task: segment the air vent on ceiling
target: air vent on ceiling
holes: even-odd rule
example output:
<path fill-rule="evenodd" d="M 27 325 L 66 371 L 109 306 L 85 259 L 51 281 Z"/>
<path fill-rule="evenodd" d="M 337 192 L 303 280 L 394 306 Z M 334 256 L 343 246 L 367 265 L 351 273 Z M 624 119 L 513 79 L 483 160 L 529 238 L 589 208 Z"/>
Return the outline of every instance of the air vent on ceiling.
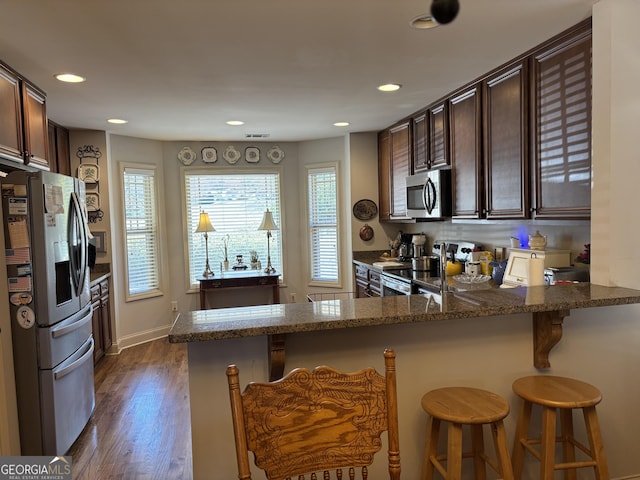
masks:
<path fill-rule="evenodd" d="M 251 133 L 247 133 L 246 135 L 245 133 L 245 138 L 267 138 L 271 135 L 270 134 L 264 133 L 254 133 L 256 134 Z"/>

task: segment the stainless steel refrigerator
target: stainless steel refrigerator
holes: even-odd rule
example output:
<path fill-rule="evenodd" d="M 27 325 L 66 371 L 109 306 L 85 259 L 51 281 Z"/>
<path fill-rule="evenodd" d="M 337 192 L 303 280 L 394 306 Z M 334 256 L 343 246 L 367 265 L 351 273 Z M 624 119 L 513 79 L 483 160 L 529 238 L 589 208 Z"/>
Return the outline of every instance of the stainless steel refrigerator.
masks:
<path fill-rule="evenodd" d="M 22 455 L 64 455 L 85 427 L 94 409 L 92 314 L 89 285 L 88 250 L 89 233 L 86 212 L 84 183 L 77 179 L 49 172 L 14 171 L 1 181 L 1 191 L 4 216 L 3 220 L 16 385 Z"/>

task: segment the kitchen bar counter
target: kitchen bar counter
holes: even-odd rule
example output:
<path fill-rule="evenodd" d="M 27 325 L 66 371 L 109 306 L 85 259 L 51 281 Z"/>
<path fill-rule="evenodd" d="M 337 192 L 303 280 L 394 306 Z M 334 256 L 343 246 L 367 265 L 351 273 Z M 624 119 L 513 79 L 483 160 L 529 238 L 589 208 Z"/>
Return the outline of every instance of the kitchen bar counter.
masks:
<path fill-rule="evenodd" d="M 548 359 L 549 352 L 562 336 L 562 322 L 572 309 L 640 303 L 640 290 L 600 286 L 588 283 L 548 286 L 480 290 L 446 293 L 441 300 L 437 296 L 423 295 L 397 296 L 258 306 L 194 311 L 180 314 L 171 329 L 168 340 L 172 343 L 197 342 L 235 338 L 387 325 L 453 320 L 463 318 L 484 317 L 532 312 L 533 319 L 534 365 L 538 368 L 546 368 L 550 366 Z"/>

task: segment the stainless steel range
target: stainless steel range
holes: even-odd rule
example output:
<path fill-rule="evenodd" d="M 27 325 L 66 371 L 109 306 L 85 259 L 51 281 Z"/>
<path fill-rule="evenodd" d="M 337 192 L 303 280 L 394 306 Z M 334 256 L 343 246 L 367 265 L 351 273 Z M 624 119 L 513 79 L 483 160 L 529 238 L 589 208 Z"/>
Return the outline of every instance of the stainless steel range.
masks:
<path fill-rule="evenodd" d="M 410 274 L 411 270 L 404 269 L 402 270 L 390 270 L 381 274 L 381 284 L 382 296 L 405 295 L 410 295 L 412 292 L 412 287 L 411 278 L 407 278 L 403 276 L 408 270 Z"/>
<path fill-rule="evenodd" d="M 389 262 L 377 262 L 372 265 L 382 270 L 381 277 L 381 284 L 382 296 L 419 294 L 417 293 L 438 293 L 440 289 L 439 269 L 428 271 L 413 271 L 411 262 Z M 448 258 L 464 264 L 471 259 L 471 252 L 480 248 L 478 244 L 466 241 L 444 240 L 447 246 Z M 439 257 L 441 240 L 434 242 L 432 252 Z"/>

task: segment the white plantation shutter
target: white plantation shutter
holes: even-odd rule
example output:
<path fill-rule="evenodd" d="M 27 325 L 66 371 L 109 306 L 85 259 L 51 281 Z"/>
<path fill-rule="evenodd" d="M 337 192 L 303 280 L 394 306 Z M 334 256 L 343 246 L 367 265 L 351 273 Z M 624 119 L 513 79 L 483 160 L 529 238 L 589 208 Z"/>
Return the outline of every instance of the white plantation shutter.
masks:
<path fill-rule="evenodd" d="M 204 272 L 206 256 L 204 234 L 195 232 L 201 211 L 208 213 L 215 231 L 208 234 L 210 267 L 216 273 L 220 271 L 220 263 L 224 260 L 224 240 L 229 236 L 227 243 L 228 259 L 232 267 L 236 259 L 236 255 L 242 254 L 244 263 L 250 264 L 250 251 L 255 250 L 258 254 L 263 270 L 267 267 L 267 232 L 258 230 L 267 207 L 272 212 L 274 220 L 279 229 L 271 232 L 272 236 L 270 243 L 271 263 L 278 273 L 282 273 L 282 227 L 280 197 L 280 177 L 278 172 L 244 173 L 227 173 L 211 174 L 200 172 L 185 172 L 186 222 L 187 234 L 189 281 L 192 286 L 198 285 L 196 278 Z"/>
<path fill-rule="evenodd" d="M 143 168 L 123 167 L 123 184 L 126 262 L 127 266 L 127 286 L 128 300 L 140 296 L 145 297 L 151 294 L 158 293 L 160 285 L 158 244 L 158 225 L 157 218 L 155 169 L 151 168 Z"/>
<path fill-rule="evenodd" d="M 308 210 L 310 237 L 310 269 L 312 282 L 324 282 L 334 284 L 339 283 L 338 246 L 337 186 L 336 169 L 333 165 L 328 167 L 314 168 L 308 168 Z"/>

